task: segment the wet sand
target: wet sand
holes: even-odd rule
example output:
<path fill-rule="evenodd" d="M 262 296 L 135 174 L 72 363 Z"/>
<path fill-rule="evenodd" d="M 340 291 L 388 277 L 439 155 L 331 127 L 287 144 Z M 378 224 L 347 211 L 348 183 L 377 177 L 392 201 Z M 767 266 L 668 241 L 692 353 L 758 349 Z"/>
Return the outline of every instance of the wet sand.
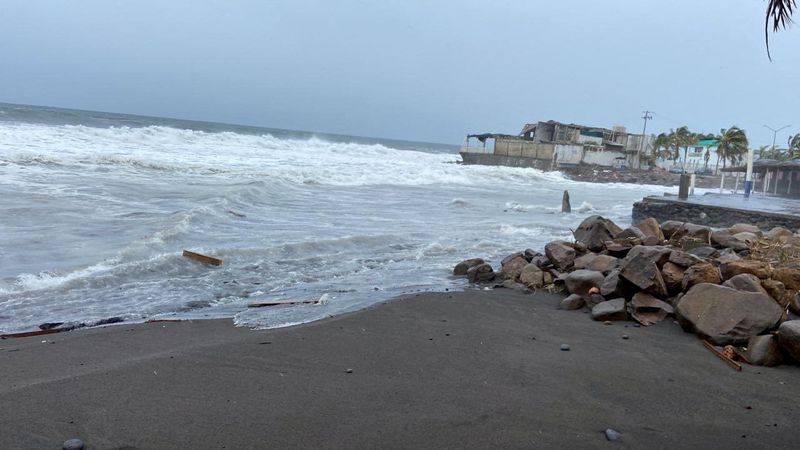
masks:
<path fill-rule="evenodd" d="M 746 366 L 741 373 L 731 369 L 671 321 L 649 328 L 634 328 L 632 322 L 607 325 L 591 321 L 585 313 L 557 310 L 559 296 L 540 294 L 528 296 L 506 290 L 427 294 L 391 301 L 360 312 L 286 329 L 254 331 L 233 327 L 228 320 L 123 325 L 54 335 L 0 340 L 0 448 L 59 448 L 64 439 L 79 437 L 91 448 L 591 448 L 796 448 L 800 445 L 797 400 L 800 396 L 800 367 L 786 366 L 771 369 Z M 609 427 L 622 433 L 621 441 L 607 442 L 602 432 Z M 560 351 L 561 344 L 571 345 L 571 351 Z"/>

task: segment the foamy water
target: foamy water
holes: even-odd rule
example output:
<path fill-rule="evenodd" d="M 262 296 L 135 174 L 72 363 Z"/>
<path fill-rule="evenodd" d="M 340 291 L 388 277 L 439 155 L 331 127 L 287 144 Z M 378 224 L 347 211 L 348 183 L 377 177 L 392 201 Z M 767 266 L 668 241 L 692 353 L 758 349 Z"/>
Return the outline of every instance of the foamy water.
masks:
<path fill-rule="evenodd" d="M 44 322 L 90 321 L 118 316 L 132 322 L 155 318 L 233 318 L 238 325 L 272 327 L 305 322 L 359 308 L 408 292 L 463 288 L 466 281 L 449 276 L 453 265 L 466 257 L 483 257 L 496 262 L 508 253 L 525 248 L 539 249 L 551 239 L 570 237 L 570 230 L 588 215 L 602 214 L 623 225 L 629 223 L 632 203 L 646 195 L 664 192 L 665 187 L 591 184 L 568 181 L 558 173 L 528 169 L 459 165 L 456 151 L 434 145 L 398 145 L 393 141 L 368 143 L 362 138 L 327 139 L 299 134 L 188 130 L 165 119 L 151 126 L 114 126 L 114 116 L 103 118 L 110 126 L 65 124 L 24 122 L 4 114 L 0 127 L 0 332 L 34 328 Z M 247 303 L 275 299 L 322 299 L 322 304 L 249 309 Z M 183 248 L 223 257 L 223 266 L 203 266 L 180 256 Z M 559 213 L 563 189 L 569 189 L 574 213 Z"/>

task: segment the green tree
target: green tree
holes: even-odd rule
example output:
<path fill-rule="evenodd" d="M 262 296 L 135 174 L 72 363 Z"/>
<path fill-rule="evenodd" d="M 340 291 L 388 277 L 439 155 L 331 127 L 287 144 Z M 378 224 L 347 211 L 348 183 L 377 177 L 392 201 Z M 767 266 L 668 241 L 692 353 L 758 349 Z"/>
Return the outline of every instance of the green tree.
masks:
<path fill-rule="evenodd" d="M 797 157 L 800 152 L 800 133 L 798 133 L 788 139 L 788 150 L 790 158 L 793 159 Z"/>
<path fill-rule="evenodd" d="M 678 149 L 683 148 L 683 153 L 684 157 L 683 162 L 683 172 L 685 172 L 688 155 L 688 148 L 696 142 L 696 134 L 690 131 L 687 126 L 683 126 L 672 132 L 673 136 L 673 145 Z"/>
<path fill-rule="evenodd" d="M 721 129 L 719 135 L 715 137 L 719 141 L 717 149 L 718 154 L 723 161 L 723 167 L 726 167 L 726 162 L 730 160 L 732 164 L 742 161 L 743 157 L 747 152 L 749 143 L 745 131 L 736 126 L 726 129 Z M 719 159 L 718 159 L 715 171 L 718 169 Z"/>

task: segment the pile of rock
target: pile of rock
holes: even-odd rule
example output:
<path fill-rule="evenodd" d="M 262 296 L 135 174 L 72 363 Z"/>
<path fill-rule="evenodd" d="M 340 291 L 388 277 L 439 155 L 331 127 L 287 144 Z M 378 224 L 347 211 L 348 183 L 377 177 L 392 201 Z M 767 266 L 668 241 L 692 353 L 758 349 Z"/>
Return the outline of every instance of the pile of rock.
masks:
<path fill-rule="evenodd" d="M 471 259 L 459 263 L 454 270 L 455 275 L 466 275 L 471 283 L 493 283 L 497 286 L 532 291 L 544 288 L 554 291 L 565 289 L 570 295 L 561 302 L 561 308 L 571 310 L 589 308 L 593 319 L 602 321 L 635 320 L 646 327 L 674 315 L 683 328 L 718 345 L 740 346 L 748 361 L 755 364 L 774 365 L 782 362 L 784 352 L 800 362 L 800 320 L 788 320 L 790 312 L 800 315 L 800 259 L 795 258 L 794 250 L 800 249 L 800 236 L 784 228 L 775 228 L 765 233 L 753 225 L 738 224 L 726 229 L 714 229 L 689 223 L 669 221 L 660 224 L 652 218 L 625 229 L 600 216 L 593 216 L 584 220 L 574 232 L 575 242 L 555 241 L 545 245 L 544 254 L 529 249 L 505 257 L 498 272 L 482 259 Z"/>

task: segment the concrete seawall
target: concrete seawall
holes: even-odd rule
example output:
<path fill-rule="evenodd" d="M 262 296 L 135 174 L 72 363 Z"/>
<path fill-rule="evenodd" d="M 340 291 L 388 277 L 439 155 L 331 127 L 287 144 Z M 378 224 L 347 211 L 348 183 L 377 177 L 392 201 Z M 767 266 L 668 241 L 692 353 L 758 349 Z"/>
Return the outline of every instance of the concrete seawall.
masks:
<path fill-rule="evenodd" d="M 776 212 L 761 211 L 703 204 L 690 201 L 682 201 L 675 198 L 661 197 L 646 197 L 641 201 L 633 204 L 632 220 L 636 222 L 652 217 L 661 222 L 668 220 L 674 220 L 715 227 L 728 227 L 738 223 L 748 223 L 767 230 L 777 226 L 781 226 L 793 230 L 800 228 L 800 216 L 796 215 Z"/>
<path fill-rule="evenodd" d="M 463 160 L 464 164 L 470 164 L 489 165 L 502 166 L 519 167 L 534 168 L 542 170 L 552 170 L 552 161 L 526 157 L 497 155 L 490 153 L 480 153 L 460 152 L 461 156 Z"/>

